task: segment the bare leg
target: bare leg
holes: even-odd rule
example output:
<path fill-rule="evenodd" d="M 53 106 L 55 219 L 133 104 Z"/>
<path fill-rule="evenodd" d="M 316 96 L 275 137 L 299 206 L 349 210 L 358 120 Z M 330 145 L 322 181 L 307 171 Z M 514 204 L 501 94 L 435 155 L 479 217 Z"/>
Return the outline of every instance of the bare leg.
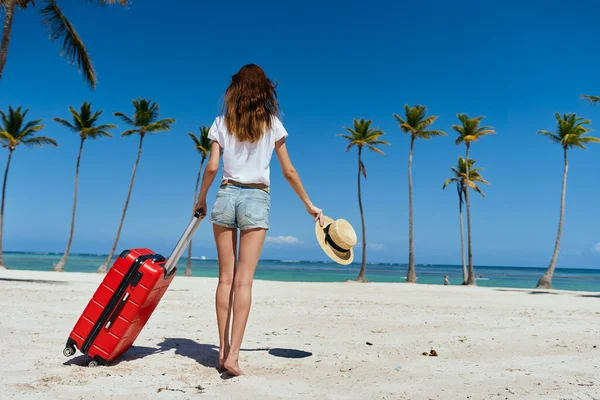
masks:
<path fill-rule="evenodd" d="M 229 333 L 233 294 L 232 288 L 236 259 L 237 229 L 226 228 L 218 225 L 213 225 L 214 234 L 217 250 L 219 270 L 219 280 L 216 292 L 216 309 L 219 337 L 219 369 L 222 370 L 230 347 Z"/>
<path fill-rule="evenodd" d="M 232 375 L 242 375 L 243 373 L 238 364 L 240 350 L 247 322 L 251 304 L 252 296 L 252 286 L 255 270 L 261 254 L 266 234 L 266 230 L 262 229 L 240 231 L 240 251 L 237 269 L 234 277 L 233 288 L 234 295 L 233 308 L 233 320 L 231 336 L 231 344 L 227 358 L 225 362 L 224 366 Z"/>

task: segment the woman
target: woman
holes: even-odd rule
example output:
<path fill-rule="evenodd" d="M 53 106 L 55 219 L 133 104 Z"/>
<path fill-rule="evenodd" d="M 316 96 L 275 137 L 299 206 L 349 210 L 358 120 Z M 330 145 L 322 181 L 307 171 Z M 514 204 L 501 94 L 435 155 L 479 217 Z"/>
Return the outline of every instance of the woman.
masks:
<path fill-rule="evenodd" d="M 209 159 L 204 173 L 199 197 L 195 208 L 207 213 L 206 196 L 219 168 L 221 154 L 223 150 L 223 179 L 210 215 L 217 249 L 219 272 L 219 280 L 216 292 L 216 308 L 219 337 L 219 368 L 237 376 L 243 374 L 238 364 L 239 353 L 250 309 L 254 273 L 261 254 L 266 234 L 269 227 L 270 195 L 270 161 L 274 149 L 280 164 L 285 178 L 303 203 L 308 213 L 323 226 L 322 210 L 312 204 L 302 185 L 300 178 L 290 160 L 285 141 L 287 133 L 278 117 L 279 107 L 274 84 L 258 65 L 250 64 L 241 68 L 233 77 L 224 97 L 223 116 L 217 117 L 210 129 L 209 138 L 213 140 Z M 240 228 L 239 257 L 236 264 L 237 232 Z M 229 324 L 232 313 L 231 337 L 229 333 Z"/>

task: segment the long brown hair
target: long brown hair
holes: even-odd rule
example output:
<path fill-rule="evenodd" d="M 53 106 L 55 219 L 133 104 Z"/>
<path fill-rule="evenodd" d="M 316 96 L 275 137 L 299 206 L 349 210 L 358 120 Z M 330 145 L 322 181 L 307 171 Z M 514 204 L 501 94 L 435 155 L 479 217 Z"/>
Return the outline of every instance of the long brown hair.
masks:
<path fill-rule="evenodd" d="M 249 64 L 244 66 L 233 76 L 230 84 L 225 93 L 223 106 L 225 123 L 228 131 L 240 141 L 255 142 L 259 140 L 267 129 L 271 128 L 273 119 L 279 112 L 279 106 L 275 89 L 277 85 L 267 77 L 262 68 L 254 64 Z"/>

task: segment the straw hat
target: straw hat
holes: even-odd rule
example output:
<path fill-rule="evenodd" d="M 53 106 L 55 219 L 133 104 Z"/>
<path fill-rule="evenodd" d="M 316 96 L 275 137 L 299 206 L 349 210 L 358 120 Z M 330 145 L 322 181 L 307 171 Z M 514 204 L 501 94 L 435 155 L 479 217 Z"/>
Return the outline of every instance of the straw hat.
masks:
<path fill-rule="evenodd" d="M 327 255 L 339 264 L 346 265 L 351 264 L 354 258 L 353 247 L 357 242 L 357 236 L 353 228 L 349 222 L 343 219 L 334 220 L 328 216 L 323 216 L 324 223 L 322 228 L 317 220 L 315 230 L 318 243 Z"/>

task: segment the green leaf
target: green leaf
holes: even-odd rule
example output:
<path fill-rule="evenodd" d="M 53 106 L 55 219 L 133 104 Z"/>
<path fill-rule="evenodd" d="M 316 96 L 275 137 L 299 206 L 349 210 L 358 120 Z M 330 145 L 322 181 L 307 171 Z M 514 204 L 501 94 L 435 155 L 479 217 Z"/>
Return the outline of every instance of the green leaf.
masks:
<path fill-rule="evenodd" d="M 85 79 L 92 89 L 95 89 L 97 80 L 95 71 L 93 67 L 91 59 L 81 39 L 78 35 L 73 26 L 63 13 L 54 0 L 45 0 L 47 5 L 41 10 L 43 24 L 47 27 L 47 32 L 51 40 L 54 41 L 58 39 L 62 39 L 62 45 L 61 56 L 64 56 L 69 64 L 77 64 L 78 71 L 82 72 Z"/>
<path fill-rule="evenodd" d="M 137 129 L 130 129 L 132 130 L 128 130 L 122 133 L 122 137 L 124 137 L 132 135 L 138 133 L 142 133 Z"/>
<path fill-rule="evenodd" d="M 586 99 L 588 100 L 590 104 L 595 104 L 599 102 L 600 102 L 600 96 L 586 95 L 585 94 L 581 96 L 582 99 Z"/>
<path fill-rule="evenodd" d="M 75 132 L 77 132 L 77 128 L 74 126 L 69 122 L 63 119 L 59 118 L 53 118 L 54 121 L 59 123 L 69 129 Z"/>
<path fill-rule="evenodd" d="M 554 143 L 559 144 L 565 149 L 568 149 L 574 147 L 586 148 L 583 144 L 590 143 L 600 143 L 600 139 L 590 136 L 586 136 L 591 130 L 591 128 L 584 126 L 591 124 L 591 121 L 578 117 L 573 113 L 563 114 L 562 116 L 558 113 L 554 113 L 557 125 L 556 133 L 553 133 L 546 130 L 541 130 L 536 133 L 545 136 Z"/>
<path fill-rule="evenodd" d="M 450 167 L 451 171 L 453 172 L 454 176 L 448 179 L 444 182 L 443 189 L 451 182 L 455 182 L 463 188 L 466 186 L 467 164 L 463 157 L 458 157 L 457 167 Z M 483 195 L 483 193 L 477 185 L 476 183 L 490 184 L 487 180 L 483 179 L 483 178 L 479 172 L 484 168 L 472 168 L 476 161 L 470 158 L 469 159 L 469 187 L 477 191 Z"/>
<path fill-rule="evenodd" d="M 110 5 L 119 4 L 125 7 L 129 6 L 130 2 L 129 0 L 85 0 L 87 3 L 100 5 L 103 6 Z"/>
<path fill-rule="evenodd" d="M 467 146 L 471 143 L 478 140 L 487 135 L 496 134 L 496 133 L 490 126 L 481 126 L 480 124 L 484 116 L 480 116 L 473 118 L 468 117 L 468 115 L 458 113 L 457 117 L 461 123 L 460 125 L 452 125 L 452 129 L 458 133 L 458 136 L 455 141 L 456 146 L 464 142 Z"/>
<path fill-rule="evenodd" d="M 41 136 L 40 137 L 36 137 L 28 139 L 22 142 L 25 146 L 32 147 L 41 147 L 45 145 L 51 145 L 57 147 L 59 147 L 58 146 L 57 142 L 53 139 L 47 137 Z"/>
<path fill-rule="evenodd" d="M 353 146 L 366 147 L 375 152 L 384 155 L 383 151 L 377 148 L 378 145 L 389 145 L 389 142 L 378 139 L 386 133 L 378 129 L 370 128 L 372 121 L 361 118 L 360 120 L 354 119 L 352 128 L 344 127 L 344 129 L 350 134 L 340 134 L 336 135 L 344 138 L 349 141 L 345 151 L 349 151 Z"/>
<path fill-rule="evenodd" d="M 113 115 L 119 118 L 124 122 L 127 124 L 132 125 L 134 125 L 134 123 L 132 119 L 124 114 L 120 112 L 114 112 Z"/>

